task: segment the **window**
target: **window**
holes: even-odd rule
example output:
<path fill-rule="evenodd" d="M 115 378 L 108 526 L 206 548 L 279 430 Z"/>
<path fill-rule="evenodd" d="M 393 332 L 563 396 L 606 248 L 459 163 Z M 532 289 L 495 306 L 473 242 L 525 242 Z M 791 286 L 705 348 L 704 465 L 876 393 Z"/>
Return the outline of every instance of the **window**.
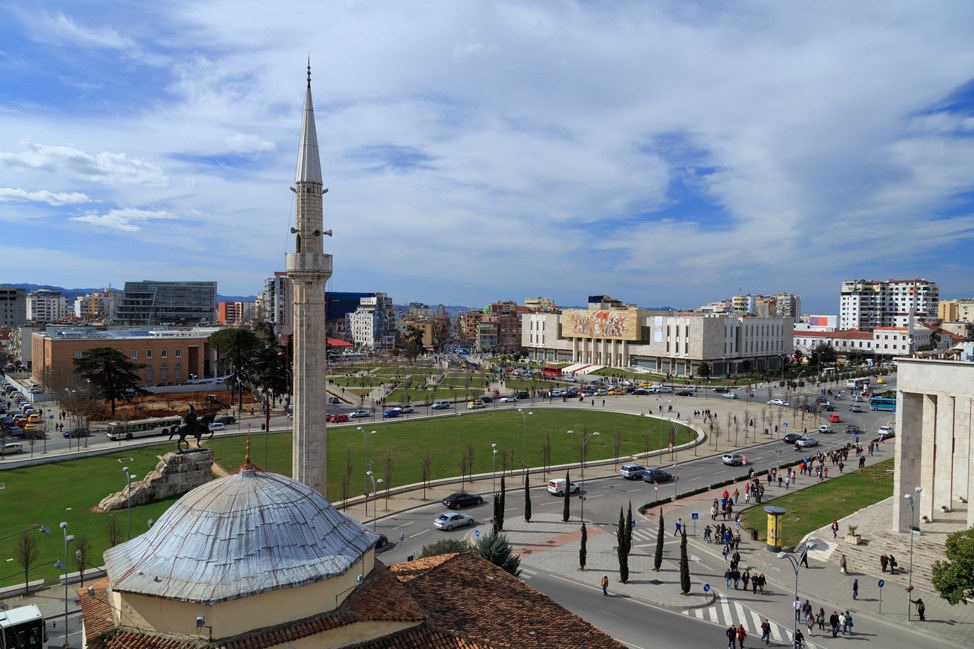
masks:
<path fill-rule="evenodd" d="M 74 355 L 74 358 L 77 359 L 81 359 L 82 357 L 82 352 L 80 351 L 76 351 Z"/>
<path fill-rule="evenodd" d="M 161 363 L 160 365 L 160 369 L 167 369 L 168 365 L 167 363 Z"/>
<path fill-rule="evenodd" d="M 151 359 L 152 357 L 152 351 L 151 349 L 147 349 L 145 354 L 145 358 L 147 359 Z"/>
<path fill-rule="evenodd" d="M 130 351 L 130 358 L 132 359 L 136 359 L 138 358 L 138 354 L 137 350 L 134 349 Z"/>
<path fill-rule="evenodd" d="M 181 358 L 181 349 L 175 349 L 175 358 Z"/>
<path fill-rule="evenodd" d="M 160 357 L 163 358 L 167 358 L 167 349 L 164 349 L 160 350 Z"/>
<path fill-rule="evenodd" d="M 160 380 L 164 380 L 168 379 L 168 371 L 164 369 L 161 369 L 160 372 L 160 377 L 159 375 Z"/>
<path fill-rule="evenodd" d="M 151 368 L 147 367 L 146 369 L 145 367 L 145 380 L 148 381 L 152 381 L 153 379 L 153 371 Z"/>

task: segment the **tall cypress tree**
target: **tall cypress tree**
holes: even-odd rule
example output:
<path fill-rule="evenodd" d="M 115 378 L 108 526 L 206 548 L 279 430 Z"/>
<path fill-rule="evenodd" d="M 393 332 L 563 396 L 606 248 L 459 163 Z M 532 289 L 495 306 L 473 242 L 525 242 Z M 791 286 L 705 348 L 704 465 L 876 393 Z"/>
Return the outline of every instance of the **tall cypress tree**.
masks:
<path fill-rule="evenodd" d="M 687 546 L 687 538 L 685 529 L 682 530 L 680 568 L 680 575 L 681 589 L 683 594 L 688 596 L 691 586 L 688 561 Z"/>
<path fill-rule="evenodd" d="M 626 540 L 625 520 L 623 510 L 620 506 L 620 511 L 617 532 L 617 552 L 619 564 L 620 576 L 621 583 L 627 583 L 629 571 L 628 568 L 628 550 Z"/>
<path fill-rule="evenodd" d="M 583 520 L 581 531 L 581 541 L 579 553 L 579 558 L 580 570 L 585 570 L 587 557 L 587 529 Z"/>
<path fill-rule="evenodd" d="M 626 520 L 626 538 L 627 554 L 631 554 L 632 544 L 633 523 L 632 516 L 632 511 L 631 500 L 628 506 L 628 510 Z"/>
<path fill-rule="evenodd" d="M 498 515 L 499 516 L 498 523 L 498 530 L 502 531 L 504 526 L 505 504 L 506 499 L 505 484 L 505 479 L 502 475 L 501 482 L 501 487 L 499 504 Z"/>
<path fill-rule="evenodd" d="M 663 557 L 664 535 L 664 521 L 662 512 L 660 511 L 659 527 L 654 562 L 654 572 L 660 572 Z"/>
<path fill-rule="evenodd" d="M 567 473 L 566 471 L 564 496 L 563 513 L 563 522 L 567 522 L 570 518 L 570 496 L 571 491 L 570 487 L 571 485 L 568 471 Z"/>
<path fill-rule="evenodd" d="M 531 501 L 530 497 L 529 474 L 525 473 L 524 496 L 525 500 L 524 509 L 524 518 L 526 522 L 530 522 L 531 518 Z"/>

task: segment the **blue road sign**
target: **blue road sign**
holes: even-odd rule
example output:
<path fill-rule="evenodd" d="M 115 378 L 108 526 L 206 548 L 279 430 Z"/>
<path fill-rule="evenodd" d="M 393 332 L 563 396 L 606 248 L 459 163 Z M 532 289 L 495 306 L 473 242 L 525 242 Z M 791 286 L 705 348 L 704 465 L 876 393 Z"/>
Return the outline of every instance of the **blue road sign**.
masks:
<path fill-rule="evenodd" d="M 475 536 L 478 537 L 480 536 L 480 534 L 479 530 L 476 530 L 475 532 Z"/>
<path fill-rule="evenodd" d="M 884 587 L 885 581 L 881 579 L 878 583 L 878 586 L 880 589 Z"/>
<path fill-rule="evenodd" d="M 695 512 L 691 514 L 691 519 L 694 520 L 698 520 L 698 513 Z"/>
<path fill-rule="evenodd" d="M 49 419 L 53 420 L 54 416 L 53 418 L 53 415 L 49 415 Z"/>
<path fill-rule="evenodd" d="M 709 584 L 704 584 L 703 588 L 704 592 L 709 592 L 710 588 Z"/>
<path fill-rule="evenodd" d="M 783 427 L 788 427 L 788 426 L 787 422 L 784 422 L 783 425 Z"/>

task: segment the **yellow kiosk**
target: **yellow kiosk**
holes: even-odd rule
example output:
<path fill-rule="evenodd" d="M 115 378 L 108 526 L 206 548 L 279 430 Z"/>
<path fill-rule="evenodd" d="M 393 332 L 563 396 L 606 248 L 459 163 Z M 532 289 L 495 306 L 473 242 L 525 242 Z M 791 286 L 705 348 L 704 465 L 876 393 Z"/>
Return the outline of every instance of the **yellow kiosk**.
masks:
<path fill-rule="evenodd" d="M 781 524 L 782 518 L 786 511 L 783 507 L 767 506 L 764 509 L 767 514 L 767 541 L 766 550 L 774 552 L 781 552 Z"/>

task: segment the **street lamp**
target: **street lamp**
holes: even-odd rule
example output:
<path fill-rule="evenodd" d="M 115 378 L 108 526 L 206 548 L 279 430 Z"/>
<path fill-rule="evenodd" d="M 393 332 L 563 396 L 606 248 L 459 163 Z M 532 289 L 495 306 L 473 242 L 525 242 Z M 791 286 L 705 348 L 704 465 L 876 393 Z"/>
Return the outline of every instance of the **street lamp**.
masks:
<path fill-rule="evenodd" d="M 522 483 L 526 472 L 526 419 L 528 415 L 534 415 L 531 411 L 525 413 L 521 407 L 516 410 L 522 414 L 523 424 L 522 449 Z"/>
<path fill-rule="evenodd" d="M 128 467 L 123 467 L 123 471 L 125 472 L 127 480 L 126 497 L 128 524 L 128 539 L 131 540 L 131 499 L 130 492 L 132 480 L 136 479 L 138 475 L 132 474 L 131 475 Z"/>
<path fill-rule="evenodd" d="M 795 584 L 795 597 L 798 601 L 798 581 L 799 571 L 802 564 L 806 559 L 807 552 L 815 547 L 815 543 L 807 542 L 798 560 L 786 552 L 780 552 L 776 554 L 779 559 L 785 558 L 789 560 L 793 565 L 796 577 Z M 797 644 L 797 629 L 798 615 L 796 614 L 794 619 L 793 632 L 793 645 L 794 649 L 798 649 Z"/>
<path fill-rule="evenodd" d="M 492 443 L 492 492 L 496 499 L 496 461 L 497 447 L 496 443 Z"/>
<path fill-rule="evenodd" d="M 68 641 L 68 626 L 67 622 L 68 610 L 68 543 L 74 540 L 74 536 L 67 533 L 68 522 L 61 522 L 60 526 L 63 531 L 64 539 L 64 562 L 63 567 L 65 575 L 65 587 L 64 602 L 65 608 L 64 631 L 64 642 L 63 646 L 66 648 L 69 646 Z"/>
<path fill-rule="evenodd" d="M 912 581 L 913 545 L 915 510 L 915 503 L 919 495 L 922 491 L 922 487 L 916 487 L 913 494 L 908 493 L 904 494 L 904 498 L 910 501 L 911 505 L 911 513 L 910 540 L 910 570 L 908 588 L 906 589 L 908 594 L 908 601 L 907 616 L 908 622 L 911 618 L 911 613 L 910 608 L 912 592 Z"/>
<path fill-rule="evenodd" d="M 594 432 L 583 437 L 582 435 L 571 430 L 566 432 L 579 438 L 581 443 L 581 487 L 579 498 L 581 502 L 581 518 L 584 523 L 584 497 L 581 492 L 584 492 L 584 478 L 585 456 L 585 448 L 589 439 L 600 434 L 599 432 Z M 565 488 L 570 492 L 570 484 L 566 484 Z"/>
<path fill-rule="evenodd" d="M 376 434 L 377 431 L 366 432 L 361 426 L 357 426 L 357 430 L 362 433 L 365 444 L 365 462 L 367 471 L 369 470 L 370 464 L 368 458 L 368 444 L 370 436 Z M 365 517 L 367 517 L 367 511 L 368 499 L 366 499 Z"/>
<path fill-rule="evenodd" d="M 377 499 L 376 495 L 377 491 L 377 483 L 380 484 L 384 483 L 383 479 L 376 479 L 372 471 L 367 471 L 367 475 L 371 481 L 374 501 L 378 500 Z M 373 501 L 373 531 L 375 534 L 376 528 L 376 515 L 377 503 Z M 366 506 L 368 501 L 368 495 L 366 495 Z"/>

